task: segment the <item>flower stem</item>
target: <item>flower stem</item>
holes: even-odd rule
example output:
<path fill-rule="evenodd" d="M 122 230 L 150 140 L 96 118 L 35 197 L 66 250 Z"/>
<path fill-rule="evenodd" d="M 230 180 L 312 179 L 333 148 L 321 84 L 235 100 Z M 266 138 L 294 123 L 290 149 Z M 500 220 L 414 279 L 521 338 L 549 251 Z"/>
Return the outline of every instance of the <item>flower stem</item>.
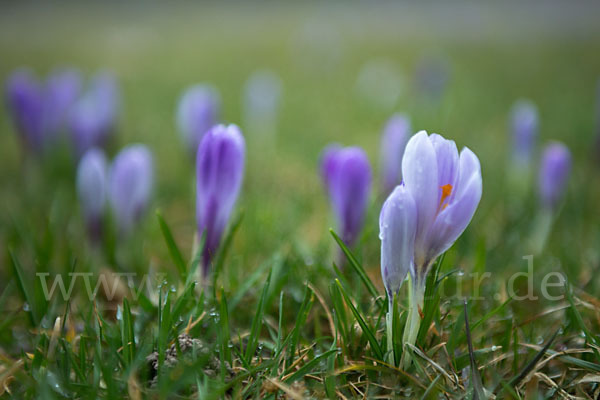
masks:
<path fill-rule="evenodd" d="M 424 282 L 418 279 L 413 282 L 413 277 L 411 276 L 409 280 L 409 306 L 407 319 L 403 337 L 403 351 L 401 363 L 404 369 L 408 369 L 411 363 L 411 358 L 407 357 L 408 348 L 407 344 L 414 346 L 416 341 L 420 326 L 421 320 L 420 310 L 422 310 L 424 301 Z"/>
<path fill-rule="evenodd" d="M 389 302 L 388 307 L 388 311 L 386 315 L 386 324 L 387 346 L 387 355 L 386 362 L 391 365 L 395 366 L 395 358 L 393 344 L 393 320 L 394 302 L 393 298 L 388 296 L 388 300 Z"/>

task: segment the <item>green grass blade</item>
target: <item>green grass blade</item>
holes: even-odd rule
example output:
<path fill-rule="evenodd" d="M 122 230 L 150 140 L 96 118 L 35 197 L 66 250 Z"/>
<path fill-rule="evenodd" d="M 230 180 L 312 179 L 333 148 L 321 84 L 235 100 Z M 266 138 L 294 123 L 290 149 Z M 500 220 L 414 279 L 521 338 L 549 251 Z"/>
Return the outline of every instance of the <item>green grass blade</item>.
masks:
<path fill-rule="evenodd" d="M 468 312 L 467 301 L 465 300 L 463 304 L 463 310 L 465 325 L 465 333 L 468 346 L 469 355 L 471 371 L 471 384 L 473 388 L 473 400 L 482 400 L 486 399 L 485 393 L 475 358 L 474 354 L 472 341 L 470 328 L 468 318 Z"/>
<path fill-rule="evenodd" d="M 28 287 L 25 283 L 24 276 L 25 276 L 21 265 L 13 251 L 9 249 L 9 253 L 11 258 L 13 269 L 14 274 L 20 291 L 27 306 L 25 309 L 29 318 L 30 322 L 32 326 L 38 326 L 40 319 L 36 312 L 36 305 L 33 298 L 30 293 Z"/>
<path fill-rule="evenodd" d="M 384 361 L 384 355 L 382 350 L 372 330 L 364 320 L 359 312 L 353 304 L 349 297 L 342 286 L 339 280 L 336 279 L 336 283 L 342 294 L 347 304 L 350 308 L 361 328 L 363 332 L 366 336 L 376 357 L 380 360 Z"/>
<path fill-rule="evenodd" d="M 331 229 L 330 230 L 331 234 L 345 255 L 350 265 L 358 275 L 373 298 L 377 303 L 380 307 L 384 307 L 385 304 L 382 297 L 380 296 L 371 280 L 366 273 L 363 267 L 337 234 Z"/>
<path fill-rule="evenodd" d="M 157 209 L 156 214 L 160 228 L 164 238 L 171 257 L 177 269 L 182 282 L 186 282 L 187 271 L 186 264 L 182 255 L 174 239 L 169 227 L 162 216 L 160 211 Z"/>
<path fill-rule="evenodd" d="M 250 333 L 245 353 L 245 359 L 250 363 L 258 345 L 258 341 L 262 325 L 264 312 L 266 304 L 266 299 L 268 292 L 271 279 L 271 271 L 270 271 L 265 284 L 257 307 L 257 311 L 253 319 Z"/>
<path fill-rule="evenodd" d="M 213 284 L 214 295 L 216 299 L 217 281 L 218 277 L 222 270 L 228 253 L 235 235 L 242 223 L 244 214 L 240 213 L 233 223 L 231 225 L 224 239 L 219 247 L 218 253 L 214 264 L 214 268 L 212 272 Z"/>

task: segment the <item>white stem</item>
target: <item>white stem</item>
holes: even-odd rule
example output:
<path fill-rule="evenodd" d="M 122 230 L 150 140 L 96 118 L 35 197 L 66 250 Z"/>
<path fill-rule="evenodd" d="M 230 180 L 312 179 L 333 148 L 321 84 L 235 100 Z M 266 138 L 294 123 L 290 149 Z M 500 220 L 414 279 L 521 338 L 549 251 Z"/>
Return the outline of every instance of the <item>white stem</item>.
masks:
<path fill-rule="evenodd" d="M 393 344 L 393 315 L 394 307 L 393 309 L 394 303 L 393 298 L 389 298 L 388 312 L 386 315 L 386 321 L 387 343 L 387 358 L 386 360 L 388 364 L 395 366 L 395 358 Z"/>
<path fill-rule="evenodd" d="M 407 351 L 409 351 L 407 344 L 415 346 L 420 326 L 421 320 L 420 310 L 422 310 L 424 302 L 424 280 L 417 279 L 414 283 L 411 276 L 409 280 L 409 307 L 407 319 L 403 337 L 403 347 L 402 364 L 404 369 L 409 369 L 411 358 L 407 356 Z"/>

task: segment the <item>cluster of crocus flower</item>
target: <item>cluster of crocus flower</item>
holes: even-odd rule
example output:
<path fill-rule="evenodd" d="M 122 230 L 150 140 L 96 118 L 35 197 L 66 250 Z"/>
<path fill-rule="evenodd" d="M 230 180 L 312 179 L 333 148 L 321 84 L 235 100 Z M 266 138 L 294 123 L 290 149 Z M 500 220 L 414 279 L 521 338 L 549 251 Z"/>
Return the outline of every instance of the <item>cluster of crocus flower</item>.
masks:
<path fill-rule="evenodd" d="M 117 84 L 111 74 L 101 72 L 92 78 L 88 88 L 83 92 L 81 73 L 74 69 L 63 69 L 52 73 L 44 84 L 40 83 L 29 70 L 19 69 L 8 78 L 6 85 L 7 105 L 17 131 L 20 135 L 25 148 L 39 154 L 60 140 L 61 134 L 65 131 L 70 132 L 73 145 L 78 158 L 89 149 L 102 145 L 114 127 L 119 107 L 119 96 Z"/>
<path fill-rule="evenodd" d="M 5 88 L 7 106 L 22 143 L 27 150 L 36 153 L 41 153 L 58 141 L 61 133 L 64 130 L 69 111 L 79 95 L 81 86 L 81 78 L 78 72 L 72 69 L 64 69 L 53 72 L 44 83 L 39 81 L 29 69 L 18 69 L 7 79 Z"/>
<path fill-rule="evenodd" d="M 90 234 L 93 240 L 99 239 L 102 228 L 102 221 L 108 200 L 113 213 L 116 225 L 122 235 L 128 234 L 139 221 L 147 207 L 151 197 L 153 182 L 153 158 L 151 152 L 146 146 L 139 144 L 133 144 L 124 148 L 118 153 L 110 167 L 102 150 L 95 148 L 89 149 L 82 157 L 78 165 L 76 185 L 82 208 Z"/>
<path fill-rule="evenodd" d="M 177 106 L 176 119 L 177 126 L 181 136 L 190 154 L 195 154 L 202 139 L 204 134 L 218 122 L 220 114 L 221 102 L 219 92 L 212 85 L 206 84 L 197 84 L 186 89 L 181 96 Z"/>
<path fill-rule="evenodd" d="M 227 126 L 223 125 L 216 125 L 204 134 L 197 153 L 196 174 L 197 181 L 196 194 L 197 227 L 199 236 L 204 235 L 204 246 L 202 250 L 202 273 L 204 278 L 208 277 L 211 262 L 217 251 L 223 234 L 240 191 L 244 173 L 245 151 L 245 141 L 241 131 L 237 126 L 232 124 Z"/>
<path fill-rule="evenodd" d="M 474 214 L 482 195 L 482 180 L 480 164 L 476 155 L 466 147 L 459 153 L 454 142 L 436 134 L 428 135 L 424 130 L 413 136 L 407 144 L 402 160 L 403 183 L 395 189 L 382 206 L 380 217 L 381 261 L 381 272 L 390 302 L 397 293 L 404 279 L 409 273 L 411 283 L 409 312 L 403 340 L 405 344 L 414 344 L 419 329 L 426 277 L 435 259 L 453 244 L 466 228 Z"/>
<path fill-rule="evenodd" d="M 398 155 L 403 154 L 410 132 L 410 121 L 407 116 L 400 114 L 394 114 L 387 122 L 382 134 L 380 146 L 380 169 L 383 194 L 387 196 L 401 181 L 401 159 Z"/>
<path fill-rule="evenodd" d="M 328 192 L 332 208 L 336 217 L 337 227 L 345 244 L 349 246 L 353 246 L 363 226 L 370 190 L 372 177 L 371 168 L 366 153 L 360 147 L 349 147 L 343 148 L 339 145 L 333 144 L 326 147 L 322 153 L 320 167 L 322 180 Z"/>

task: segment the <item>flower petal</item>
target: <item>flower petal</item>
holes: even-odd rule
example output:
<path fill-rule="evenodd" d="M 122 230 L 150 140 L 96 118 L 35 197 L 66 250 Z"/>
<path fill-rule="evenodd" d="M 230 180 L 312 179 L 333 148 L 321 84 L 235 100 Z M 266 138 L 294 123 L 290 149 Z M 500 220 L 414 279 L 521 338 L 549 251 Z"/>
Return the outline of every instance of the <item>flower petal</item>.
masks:
<path fill-rule="evenodd" d="M 429 230 L 437 213 L 439 202 L 439 191 L 437 158 L 435 150 L 433 145 L 425 131 L 420 131 L 411 138 L 407 144 L 402 161 L 402 171 L 404 183 L 414 199 L 417 209 L 417 225 L 415 243 L 415 264 L 419 265 L 425 261 L 424 259 L 427 253 L 426 242 Z"/>
<path fill-rule="evenodd" d="M 399 185 L 392 193 L 385 202 L 382 208 L 380 216 L 381 262 L 381 272 L 383 281 L 389 296 L 391 297 L 398 292 L 409 270 L 414 252 L 414 244 L 417 220 L 416 206 L 413 198 L 405 186 Z"/>
<path fill-rule="evenodd" d="M 466 148 L 461 152 L 460 159 L 460 166 L 458 188 L 455 196 L 447 207 L 439 213 L 430 232 L 428 260 L 432 260 L 448 249 L 464 231 L 471 220 L 480 201 L 482 192 L 482 180 L 479 162 L 477 158 L 471 150 Z"/>

